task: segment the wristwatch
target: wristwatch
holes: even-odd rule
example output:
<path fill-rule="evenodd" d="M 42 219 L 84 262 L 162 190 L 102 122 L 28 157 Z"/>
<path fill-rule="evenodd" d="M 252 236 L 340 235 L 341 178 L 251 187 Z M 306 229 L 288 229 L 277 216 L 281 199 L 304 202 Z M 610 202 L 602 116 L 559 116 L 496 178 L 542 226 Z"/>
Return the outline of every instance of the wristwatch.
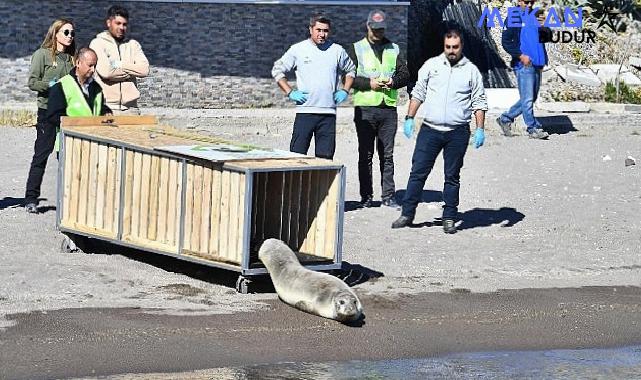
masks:
<path fill-rule="evenodd" d="M 414 118 L 414 116 L 406 115 L 405 118 L 405 120 L 412 119 Z"/>

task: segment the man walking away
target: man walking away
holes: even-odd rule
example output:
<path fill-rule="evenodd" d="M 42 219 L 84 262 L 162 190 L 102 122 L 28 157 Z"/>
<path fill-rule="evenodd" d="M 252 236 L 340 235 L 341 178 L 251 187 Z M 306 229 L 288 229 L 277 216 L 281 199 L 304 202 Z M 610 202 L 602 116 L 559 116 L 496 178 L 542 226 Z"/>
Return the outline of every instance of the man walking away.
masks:
<path fill-rule="evenodd" d="M 515 73 L 518 85 L 519 99 L 511 108 L 499 116 L 496 120 L 504 136 L 512 136 L 511 128 L 512 124 L 521 113 L 527 128 L 528 137 L 536 139 L 547 139 L 550 135 L 541 129 L 541 124 L 534 116 L 533 107 L 539 92 L 543 67 L 548 63 L 548 58 L 544 43 L 539 41 L 539 23 L 534 14 L 530 12 L 535 1 L 531 0 L 519 0 L 518 4 L 522 10 L 520 21 L 521 27 L 507 27 L 502 34 L 502 46 L 512 57 L 511 65 Z"/>
<path fill-rule="evenodd" d="M 373 198 L 372 163 L 375 147 L 378 152 L 381 176 L 382 204 L 389 207 L 399 208 L 395 198 L 394 167 L 393 152 L 398 123 L 396 106 L 398 98 L 398 89 L 406 86 L 409 80 L 409 72 L 403 56 L 400 51 L 399 46 L 385 37 L 387 22 L 385 13 L 380 10 L 373 10 L 368 16 L 366 37 L 349 46 L 348 54 L 356 66 L 356 76 L 353 86 L 354 119 L 358 141 L 358 167 L 361 201 L 361 207 L 371 207 Z"/>
<path fill-rule="evenodd" d="M 127 38 L 129 12 L 123 7 L 115 5 L 109 8 L 107 12 L 106 24 L 108 30 L 100 33 L 91 41 L 90 46 L 98 56 L 98 63 L 96 80 L 102 88 L 106 99 L 106 104 L 113 110 L 114 114 L 140 114 L 138 103 L 140 93 L 137 87 L 137 78 L 146 77 L 149 73 L 149 63 L 140 45 L 136 40 Z"/>
<path fill-rule="evenodd" d="M 476 127 L 474 135 L 474 144 L 477 149 L 483 145 L 485 139 L 484 130 L 485 113 L 487 105 L 482 76 L 477 67 L 462 55 L 463 47 L 462 32 L 455 25 L 446 29 L 444 36 L 444 53 L 425 62 L 419 71 L 416 85 L 413 89 L 410 103 L 404 126 L 404 135 L 411 137 L 414 125 L 414 118 L 421 103 L 425 102 L 425 116 L 417 138 L 412 160 L 412 167 L 403 203 L 401 216 L 392 224 L 392 228 L 402 228 L 412 224 L 417 206 L 421 199 L 424 185 L 439 153 L 443 152 L 444 167 L 443 208 L 442 219 L 444 232 L 449 234 L 457 232 L 455 224 L 458 210 L 460 183 L 460 173 L 470 137 L 470 126 L 471 116 L 474 111 Z"/>

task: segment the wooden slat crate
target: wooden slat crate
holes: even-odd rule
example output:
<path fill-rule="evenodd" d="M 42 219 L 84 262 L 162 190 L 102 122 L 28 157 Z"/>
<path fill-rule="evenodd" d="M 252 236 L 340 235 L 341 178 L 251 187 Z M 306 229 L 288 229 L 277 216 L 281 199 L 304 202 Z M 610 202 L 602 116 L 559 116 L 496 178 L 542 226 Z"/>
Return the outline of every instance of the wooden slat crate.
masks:
<path fill-rule="evenodd" d="M 286 242 L 306 265 L 315 269 L 339 269 L 341 260 L 344 174 L 343 166 L 332 161 L 308 157 L 215 162 L 183 156 L 154 149 L 161 146 L 202 144 L 200 138 L 158 125 L 154 116 L 121 116 L 117 117 L 62 118 L 63 143 L 59 174 L 58 225 L 62 231 L 97 238 L 147 251 L 166 254 L 189 260 L 239 271 L 244 275 L 266 273 L 257 257 L 258 248 L 266 238 L 277 238 Z"/>

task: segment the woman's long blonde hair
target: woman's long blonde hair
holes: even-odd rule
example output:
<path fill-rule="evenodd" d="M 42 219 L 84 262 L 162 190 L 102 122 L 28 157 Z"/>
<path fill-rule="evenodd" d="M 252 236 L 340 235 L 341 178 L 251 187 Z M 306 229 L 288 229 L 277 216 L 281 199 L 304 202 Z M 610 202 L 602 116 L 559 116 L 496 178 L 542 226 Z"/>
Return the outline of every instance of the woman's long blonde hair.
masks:
<path fill-rule="evenodd" d="M 56 58 L 57 46 L 57 42 L 56 35 L 63 26 L 67 24 L 74 26 L 73 22 L 71 20 L 63 18 L 58 18 L 53 22 L 49 28 L 44 40 L 41 45 L 42 48 L 49 49 L 51 52 L 52 60 L 52 64 L 54 67 L 57 66 Z M 64 52 L 68 54 L 72 57 L 74 56 L 76 48 L 75 42 L 75 38 L 73 38 L 71 44 L 67 47 L 65 47 Z"/>

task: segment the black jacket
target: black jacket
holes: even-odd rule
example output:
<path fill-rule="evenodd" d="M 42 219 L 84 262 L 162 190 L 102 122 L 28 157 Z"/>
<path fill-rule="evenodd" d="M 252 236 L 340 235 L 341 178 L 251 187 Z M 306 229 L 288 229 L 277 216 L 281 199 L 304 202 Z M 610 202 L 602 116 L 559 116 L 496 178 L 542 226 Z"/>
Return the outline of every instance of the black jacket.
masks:
<path fill-rule="evenodd" d="M 67 101 L 61 83 L 57 82 L 49 91 L 49 97 L 46 118 L 47 122 L 56 127 L 59 128 L 60 124 L 60 116 L 66 116 Z M 96 96 L 103 91 L 100 86 L 96 81 L 92 81 L 89 85 L 89 96 L 83 93 L 89 107 L 92 109 Z M 104 97 L 103 95 L 101 110 L 101 115 L 109 114 L 112 112 L 110 108 L 106 106 Z M 79 86 L 75 67 L 69 72 Z"/>
<path fill-rule="evenodd" d="M 410 76 L 406 63 L 405 57 L 401 51 L 396 60 L 396 67 L 395 72 L 392 78 L 393 83 L 392 88 L 397 89 L 407 86 Z M 352 88 L 358 90 L 366 91 L 371 90 L 370 83 L 370 78 L 356 76 Z M 377 58 L 381 61 L 384 45 L 391 42 L 386 38 L 377 44 L 370 44 Z M 354 47 L 354 43 L 348 45 L 347 53 L 358 69 L 358 59 Z M 383 101 L 379 107 L 389 108 Z"/>

